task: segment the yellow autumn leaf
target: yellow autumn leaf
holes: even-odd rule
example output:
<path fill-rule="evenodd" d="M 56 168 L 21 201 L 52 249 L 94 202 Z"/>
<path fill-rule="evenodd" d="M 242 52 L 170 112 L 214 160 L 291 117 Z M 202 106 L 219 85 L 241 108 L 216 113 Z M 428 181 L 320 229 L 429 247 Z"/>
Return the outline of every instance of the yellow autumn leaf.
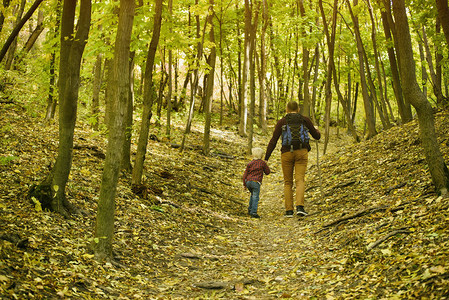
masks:
<path fill-rule="evenodd" d="M 436 273 L 442 274 L 446 272 L 445 268 L 443 266 L 439 265 L 437 266 L 431 267 L 430 270 L 431 272 Z"/>

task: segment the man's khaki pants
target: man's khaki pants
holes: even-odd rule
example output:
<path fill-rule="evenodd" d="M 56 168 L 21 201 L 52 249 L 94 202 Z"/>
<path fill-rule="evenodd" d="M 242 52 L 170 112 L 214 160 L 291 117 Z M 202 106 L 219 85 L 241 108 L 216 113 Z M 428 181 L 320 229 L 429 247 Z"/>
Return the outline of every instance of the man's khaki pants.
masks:
<path fill-rule="evenodd" d="M 299 149 L 292 152 L 288 152 L 282 153 L 281 158 L 282 167 L 284 180 L 284 194 L 285 206 L 286 210 L 293 210 L 293 179 L 295 177 L 296 189 L 296 206 L 300 205 L 304 206 L 305 178 L 305 173 L 307 168 L 308 158 L 308 153 L 307 149 Z M 293 178 L 293 173 L 295 175 Z"/>

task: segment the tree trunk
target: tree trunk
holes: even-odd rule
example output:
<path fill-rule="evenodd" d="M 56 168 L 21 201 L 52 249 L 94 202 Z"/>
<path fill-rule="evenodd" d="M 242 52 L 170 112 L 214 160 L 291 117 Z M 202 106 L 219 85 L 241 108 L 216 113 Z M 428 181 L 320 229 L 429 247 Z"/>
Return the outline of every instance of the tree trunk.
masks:
<path fill-rule="evenodd" d="M 173 70 L 172 61 L 172 49 L 170 48 L 168 52 L 168 86 L 167 103 L 166 114 L 167 112 L 166 118 L 167 116 L 166 133 L 167 136 L 170 140 L 171 125 L 171 121 L 172 99 L 172 92 L 173 88 L 172 77 L 172 68 Z M 170 17 L 171 18 L 173 14 L 172 7 L 173 6 L 172 1 L 174 0 L 169 0 L 168 6 Z M 172 34 L 172 26 L 173 26 L 170 22 L 170 34 Z"/>
<path fill-rule="evenodd" d="M 85 45 L 87 41 L 90 26 L 91 14 L 91 0 L 85 0 L 81 1 L 80 14 L 76 34 L 74 37 L 74 24 L 76 8 L 76 2 L 65 0 L 63 6 L 61 26 L 61 40 L 59 82 L 59 137 L 58 154 L 55 165 L 52 171 L 53 174 L 51 187 L 52 191 L 52 201 L 51 206 L 54 211 L 64 214 L 68 211 L 73 213 L 74 209 L 65 197 L 65 191 L 72 163 L 73 139 L 77 113 L 77 105 L 80 80 L 80 67 Z"/>
<path fill-rule="evenodd" d="M 9 9 L 9 7 L 11 0 L 3 0 L 3 9 L 4 10 L 0 11 L 0 32 L 2 32 L 4 22 L 5 18 L 5 15 L 3 13 L 8 7 Z"/>
<path fill-rule="evenodd" d="M 95 231 L 95 240 L 93 245 L 97 260 L 112 259 L 112 241 L 114 233 L 115 205 L 115 201 L 116 189 L 120 170 L 123 146 L 125 139 L 126 113 L 129 100 L 129 68 L 130 46 L 135 7 L 135 0 L 120 0 L 120 8 L 118 26 L 115 44 L 113 63 L 113 68 L 111 75 L 108 79 L 108 96 L 111 97 L 112 111 L 113 118 L 110 123 L 110 127 L 107 150 L 103 173 L 98 206 Z"/>
<path fill-rule="evenodd" d="M 37 23 L 35 28 L 27 40 L 23 48 L 19 54 L 16 58 L 16 60 L 14 64 L 16 69 L 16 66 L 20 65 L 27 53 L 29 53 L 38 38 L 43 31 L 44 29 L 43 22 L 44 18 L 43 11 L 40 10 L 38 13 Z"/>
<path fill-rule="evenodd" d="M 247 106 L 248 100 L 247 94 L 248 76 L 250 65 L 249 58 L 250 60 L 250 42 L 251 20 L 251 12 L 249 0 L 245 0 L 245 14 L 244 49 L 243 68 L 242 73 L 241 94 L 242 100 L 241 104 L 240 117 L 239 134 L 242 136 L 247 136 L 248 108 Z"/>
<path fill-rule="evenodd" d="M 129 66 L 127 71 L 129 72 L 128 79 L 128 94 L 129 94 L 125 113 L 125 117 L 124 121 L 125 123 L 124 127 L 125 135 L 125 139 L 123 145 L 122 157 L 121 162 L 121 170 L 128 172 L 132 172 L 131 155 L 131 144 L 132 134 L 133 118 L 134 96 L 134 62 L 135 52 L 131 52 L 128 61 Z"/>
<path fill-rule="evenodd" d="M 25 15 L 17 24 L 14 28 L 0 51 L 0 62 L 2 61 L 6 54 L 9 48 L 15 39 L 26 22 L 32 15 L 39 6 L 43 0 L 36 0 Z"/>
<path fill-rule="evenodd" d="M 428 43 L 427 34 L 424 26 L 422 26 L 423 42 L 424 47 L 426 55 L 426 59 L 428 67 L 429 67 L 429 71 L 434 94 L 435 95 L 437 99 L 437 103 L 439 104 L 443 103 L 444 99 L 442 92 L 441 85 L 441 81 L 439 84 L 438 81 L 437 76 L 433 63 L 431 51 Z"/>
<path fill-rule="evenodd" d="M 57 99 L 54 96 L 55 84 L 56 80 L 55 67 L 56 55 L 55 51 L 56 45 L 52 46 L 50 62 L 49 71 L 50 78 L 49 83 L 49 92 L 47 100 L 47 104 L 45 120 L 47 122 L 54 118 L 57 103 Z M 54 32 L 51 33 L 55 39 L 58 35 L 60 25 L 61 5 L 62 0 L 58 0 L 57 4 L 56 13 L 56 23 L 54 28 Z"/>
<path fill-rule="evenodd" d="M 250 12 L 251 14 L 251 23 L 249 35 L 249 68 L 250 84 L 249 88 L 250 94 L 250 105 L 248 127 L 249 127 L 248 138 L 248 142 L 247 153 L 251 154 L 252 149 L 253 145 L 254 127 L 255 108 L 256 96 L 256 91 L 255 80 L 256 76 L 255 71 L 255 52 L 257 29 L 259 9 L 261 3 L 262 2 L 258 1 L 251 4 Z M 253 16 L 253 10 L 254 12 L 254 19 Z"/>
<path fill-rule="evenodd" d="M 325 138 L 324 143 L 323 154 L 326 154 L 327 146 L 329 141 L 330 125 L 330 116 L 332 96 L 332 90 L 331 92 L 333 70 L 334 66 L 332 58 L 333 57 L 335 40 L 335 32 L 336 31 L 332 30 L 332 34 L 329 34 L 328 25 L 326 19 L 324 10 L 322 0 L 319 0 L 319 4 L 322 17 L 324 30 L 326 34 L 329 56 L 329 58 L 326 75 L 327 75 L 325 83 L 325 113 L 324 117 L 325 127 Z M 339 0 L 334 0 L 334 11 L 335 12 Z M 332 20 L 335 24 L 337 20 L 334 17 Z M 334 24 L 332 28 L 335 28 Z M 333 16 L 337 15 L 334 13 Z"/>
<path fill-rule="evenodd" d="M 395 0 L 393 3 L 393 8 L 396 24 L 398 47 L 398 51 L 401 57 L 400 61 L 401 79 L 404 86 L 404 97 L 407 98 L 414 107 L 418 115 L 418 120 L 422 145 L 433 183 L 438 194 L 446 194 L 449 187 L 449 172 L 440 150 L 435 130 L 433 111 L 431 106 L 422 92 L 417 81 L 410 33 L 404 0 Z"/>
<path fill-rule="evenodd" d="M 260 69 L 258 73 L 259 83 L 259 123 L 264 135 L 268 132 L 267 121 L 267 100 L 265 96 L 265 88 L 266 66 L 267 59 L 266 57 L 265 40 L 266 32 L 268 25 L 268 5 L 267 0 L 263 0 L 263 19 L 262 30 L 260 38 L 261 38 L 260 65 Z"/>
<path fill-rule="evenodd" d="M 310 102 L 309 81 L 310 76 L 309 69 L 309 50 L 303 41 L 302 65 L 303 83 L 303 103 L 301 113 L 304 115 L 309 117 L 311 113 L 310 110 Z M 303 0 L 299 0 L 299 3 L 301 18 L 304 19 L 306 18 L 305 10 Z M 306 30 L 304 28 L 302 31 L 303 37 L 307 36 Z M 305 27 L 305 21 L 303 25 Z"/>
<path fill-rule="evenodd" d="M 316 84 L 313 84 L 312 88 L 311 107 L 311 115 L 312 121 L 313 123 L 318 125 L 317 119 L 316 116 L 316 106 L 317 92 L 317 88 Z M 317 82 L 320 63 L 320 57 L 319 59 L 320 53 L 320 46 L 318 43 L 315 48 L 315 52 L 314 57 L 315 60 L 313 82 L 315 83 Z"/>
<path fill-rule="evenodd" d="M 438 17 L 442 26 L 446 41 L 446 45 L 449 51 L 449 12 L 448 1 L 446 0 L 436 0 L 436 4 L 438 13 Z"/>
<path fill-rule="evenodd" d="M 142 121 L 141 123 L 134 166 L 132 174 L 132 185 L 140 185 L 142 179 L 143 169 L 147 147 L 149 133 L 150 121 L 152 114 L 152 108 L 154 100 L 153 83 L 153 69 L 156 51 L 159 40 L 162 16 L 162 4 L 163 0 L 156 0 L 155 5 L 155 10 L 153 31 L 153 35 L 149 47 L 146 64 L 145 71 L 143 102 Z"/>
<path fill-rule="evenodd" d="M 5 70 L 10 70 L 12 67 L 13 63 L 16 53 L 17 45 L 18 41 L 16 36 L 10 46 L 7 53 L 5 66 Z M 14 24 L 15 27 L 19 22 L 22 17 L 25 8 L 26 0 L 21 0 L 21 1 L 17 14 L 16 20 Z"/>
<path fill-rule="evenodd" d="M 209 155 L 210 151 L 210 136 L 211 118 L 211 114 L 213 98 L 214 79 L 215 75 L 216 53 L 215 40 L 213 20 L 214 12 L 214 0 L 209 0 L 210 7 L 209 8 L 209 14 L 207 18 L 207 21 L 210 25 L 209 39 L 212 44 L 208 61 L 208 65 L 210 66 L 209 73 L 207 74 L 207 78 L 205 95 L 206 99 L 205 108 L 205 118 L 204 137 L 203 141 L 204 145 L 203 151 L 205 155 Z"/>
<path fill-rule="evenodd" d="M 410 104 L 406 105 L 403 97 L 403 93 L 402 89 L 396 56 L 394 49 L 391 45 L 392 38 L 391 35 L 390 25 L 388 21 L 387 12 L 382 10 L 381 15 L 384 32 L 387 42 L 387 51 L 389 59 L 390 68 L 392 75 L 392 81 L 393 89 L 398 107 L 399 115 L 400 113 L 402 123 L 406 123 L 412 120 L 412 114 Z"/>
<path fill-rule="evenodd" d="M 383 124 L 385 129 L 391 128 L 391 124 L 388 112 L 386 101 L 383 91 L 384 90 L 381 73 L 380 69 L 379 56 L 377 48 L 376 25 L 377 25 L 374 18 L 373 9 L 369 0 L 367 0 L 367 4 L 369 8 L 369 12 L 372 25 L 371 30 L 371 36 L 373 48 L 375 63 L 375 67 L 380 99 L 379 109 L 379 113 Z M 374 82 L 370 74 L 370 84 L 372 89 L 372 93 L 376 95 L 376 89 L 374 85 Z M 364 57 L 367 65 L 369 64 L 367 55 L 365 51 Z"/>
<path fill-rule="evenodd" d="M 101 53 L 97 55 L 96 60 L 94 67 L 94 70 L 93 91 L 91 109 L 92 116 L 94 120 L 92 126 L 95 131 L 98 131 L 99 127 L 100 100 L 100 95 L 102 80 L 102 64 L 103 56 Z"/>
<path fill-rule="evenodd" d="M 199 62 L 203 55 L 203 47 L 205 35 L 205 31 L 207 22 L 206 20 L 203 30 L 202 39 L 200 33 L 201 32 L 199 15 L 198 14 L 195 16 L 196 28 L 196 38 L 198 41 L 196 47 L 197 52 L 196 59 L 198 61 L 193 72 L 194 74 L 193 83 L 191 77 L 190 82 L 191 87 L 190 102 L 190 106 L 185 129 L 183 136 L 182 143 L 179 151 L 183 151 L 187 137 L 190 132 L 191 128 L 191 123 L 192 123 L 195 105 L 195 96 L 198 85 L 199 79 L 199 69 L 198 71 Z M 198 5 L 199 0 L 195 0 L 195 4 Z"/>
<path fill-rule="evenodd" d="M 362 90 L 362 94 L 364 103 L 366 123 L 368 127 L 368 134 L 367 139 L 371 138 L 377 134 L 375 120 L 372 98 L 369 96 L 365 70 L 364 54 L 363 43 L 360 35 L 358 17 L 353 14 L 350 2 L 348 1 L 347 3 L 351 16 L 354 26 L 354 31 L 356 39 L 357 45 L 359 65 L 360 82 Z M 358 0 L 354 0 L 354 6 L 358 5 Z M 365 68 L 370 68 L 367 64 Z"/>

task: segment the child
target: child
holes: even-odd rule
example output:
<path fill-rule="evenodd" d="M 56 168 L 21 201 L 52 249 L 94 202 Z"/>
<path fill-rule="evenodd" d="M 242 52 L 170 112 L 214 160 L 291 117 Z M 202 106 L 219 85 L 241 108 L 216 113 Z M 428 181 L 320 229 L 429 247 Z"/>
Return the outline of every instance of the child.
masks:
<path fill-rule="evenodd" d="M 270 170 L 266 162 L 262 158 L 264 153 L 263 149 L 259 148 L 253 148 L 252 150 L 253 160 L 248 163 L 245 171 L 243 175 L 243 180 L 244 188 L 248 188 L 251 193 L 248 210 L 249 215 L 253 218 L 261 218 L 257 213 L 259 198 L 260 191 L 260 187 L 262 183 L 263 176 L 264 172 L 266 175 L 270 174 Z"/>

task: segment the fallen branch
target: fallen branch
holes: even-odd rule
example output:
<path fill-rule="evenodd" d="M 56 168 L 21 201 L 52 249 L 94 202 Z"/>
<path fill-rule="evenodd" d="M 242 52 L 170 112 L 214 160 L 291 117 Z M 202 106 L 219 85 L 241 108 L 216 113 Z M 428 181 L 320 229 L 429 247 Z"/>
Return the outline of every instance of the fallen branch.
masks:
<path fill-rule="evenodd" d="M 401 183 L 389 188 L 385 191 L 385 195 L 389 194 L 392 190 L 398 189 L 403 187 L 408 183 L 404 182 L 402 183 Z"/>
<path fill-rule="evenodd" d="M 367 247 L 368 250 L 372 250 L 373 249 L 385 241 L 394 236 L 398 234 L 409 234 L 412 232 L 406 229 L 399 229 L 394 231 L 393 231 L 388 234 L 375 242 L 371 244 Z"/>
<path fill-rule="evenodd" d="M 370 208 L 357 212 L 353 214 L 339 219 L 327 224 L 323 225 L 324 228 L 329 227 L 340 224 L 342 222 L 359 217 L 364 216 L 364 215 L 374 213 L 379 211 L 383 211 L 387 210 L 388 206 L 380 206 L 378 207 Z"/>
<path fill-rule="evenodd" d="M 338 219 L 322 226 L 324 227 L 314 233 L 317 234 L 329 227 L 334 226 L 346 221 L 360 217 L 365 215 L 374 213 L 380 211 L 384 211 L 388 209 L 388 206 L 380 206 L 378 207 L 370 208 L 363 210 L 362 210 L 351 215 Z"/>

